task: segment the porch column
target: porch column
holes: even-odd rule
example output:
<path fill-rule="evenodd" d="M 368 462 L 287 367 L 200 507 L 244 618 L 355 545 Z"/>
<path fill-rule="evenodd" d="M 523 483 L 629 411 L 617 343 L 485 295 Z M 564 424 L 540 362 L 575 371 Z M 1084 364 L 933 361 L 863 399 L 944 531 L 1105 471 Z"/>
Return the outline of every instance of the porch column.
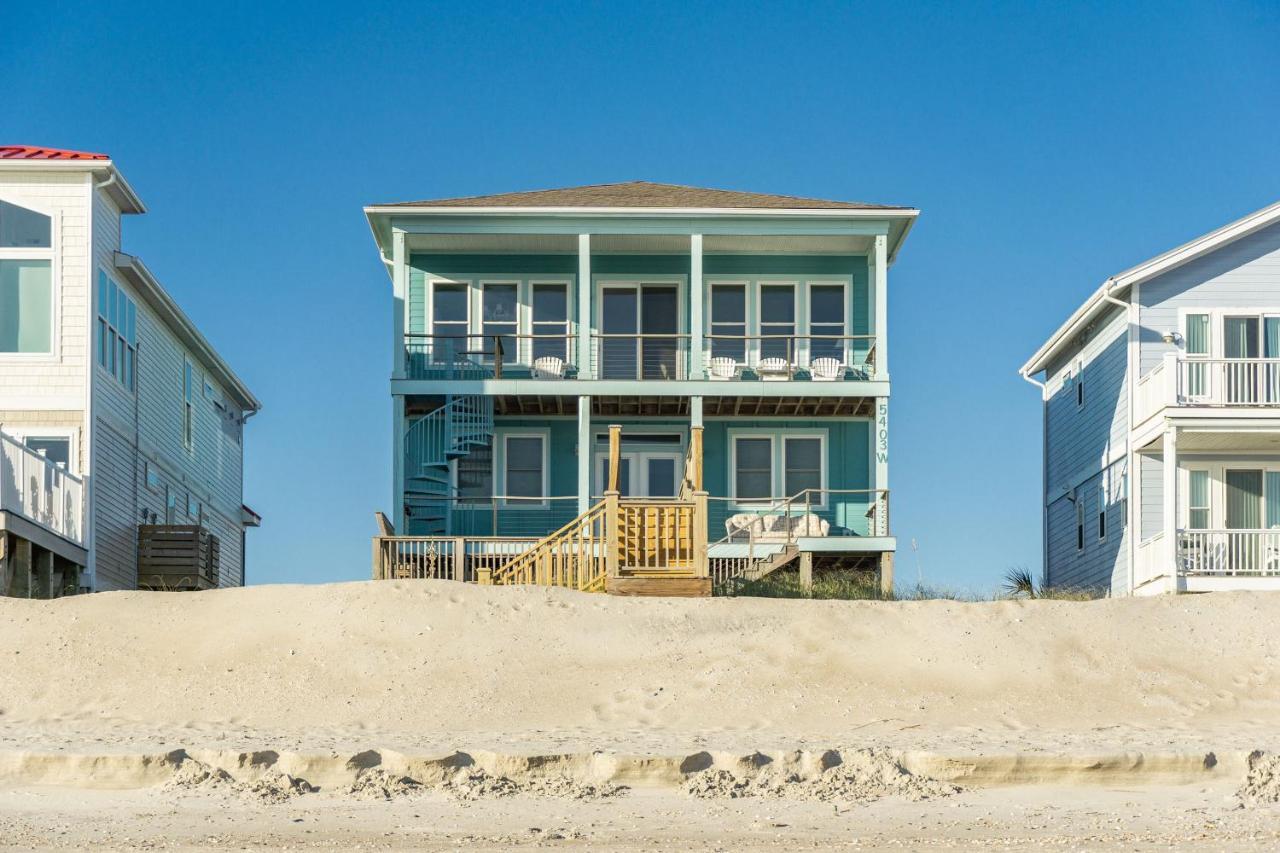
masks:
<path fill-rule="evenodd" d="M 874 457 L 875 461 L 873 488 L 887 491 L 889 486 L 888 475 L 888 409 L 889 399 L 885 397 L 874 398 L 875 414 L 873 426 Z M 871 496 L 875 506 L 884 508 L 883 512 L 877 511 L 875 519 L 876 530 L 868 531 L 873 535 L 891 535 L 888 527 L 889 497 L 886 491 L 883 495 L 877 494 Z"/>
<path fill-rule="evenodd" d="M 1162 444 L 1163 460 L 1163 521 L 1162 526 L 1164 533 L 1162 565 L 1172 580 L 1172 590 L 1177 591 L 1177 543 L 1178 507 L 1177 427 L 1167 425 L 1163 434 Z"/>
<path fill-rule="evenodd" d="M 590 244 L 590 234 L 579 234 L 578 239 L 578 278 L 577 285 L 578 307 L 578 344 L 577 348 L 578 376 L 582 379 L 593 379 L 594 375 L 591 360 L 591 319 L 592 291 Z"/>
<path fill-rule="evenodd" d="M 591 507 L 591 479 L 593 448 L 590 425 L 591 411 L 591 396 L 578 396 L 578 436 L 577 440 L 578 450 L 577 458 L 578 474 L 578 515 L 585 513 Z"/>
<path fill-rule="evenodd" d="M 887 353 L 887 235 L 875 235 L 870 265 L 871 289 L 873 296 L 874 315 L 873 332 L 875 336 L 875 379 L 888 381 L 889 375 Z"/>
<path fill-rule="evenodd" d="M 406 306 L 408 286 L 407 254 L 405 240 L 406 236 L 403 231 L 396 230 L 393 234 L 393 337 L 393 378 L 405 379 L 406 353 L 405 341 L 406 325 Z"/>
<path fill-rule="evenodd" d="M 396 530 L 399 535 L 407 535 L 404 500 L 405 467 L 405 397 L 396 394 L 392 399 L 393 494 L 390 506 Z"/>
<path fill-rule="evenodd" d="M 704 294 L 703 271 L 703 234 L 692 234 L 690 244 L 691 269 L 690 274 L 690 342 L 689 355 L 690 379 L 703 379 L 706 375 L 706 360 L 704 356 Z"/>

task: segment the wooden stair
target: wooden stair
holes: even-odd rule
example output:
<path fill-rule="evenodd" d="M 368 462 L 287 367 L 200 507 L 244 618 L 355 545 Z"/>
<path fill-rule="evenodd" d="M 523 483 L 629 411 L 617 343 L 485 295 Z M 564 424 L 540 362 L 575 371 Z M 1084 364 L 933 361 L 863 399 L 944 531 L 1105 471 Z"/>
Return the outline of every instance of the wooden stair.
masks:
<path fill-rule="evenodd" d="M 641 597 L 708 597 L 712 595 L 712 583 L 710 577 L 698 577 L 690 573 L 667 572 L 663 573 L 653 572 L 641 574 L 628 574 L 614 578 L 606 579 L 605 591 L 611 595 Z"/>

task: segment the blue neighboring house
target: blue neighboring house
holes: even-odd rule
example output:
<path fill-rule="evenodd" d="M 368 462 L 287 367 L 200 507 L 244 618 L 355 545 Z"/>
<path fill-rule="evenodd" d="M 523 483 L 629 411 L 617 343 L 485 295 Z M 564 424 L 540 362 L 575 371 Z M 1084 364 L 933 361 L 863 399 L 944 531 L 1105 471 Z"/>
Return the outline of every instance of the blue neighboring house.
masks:
<path fill-rule="evenodd" d="M 827 566 L 876 571 L 889 584 L 895 543 L 889 527 L 887 414 L 890 393 L 887 323 L 888 272 L 919 211 L 901 207 L 636 182 L 376 205 L 364 209 L 393 286 L 391 390 L 394 451 L 393 519 L 383 532 L 457 547 L 459 579 L 471 579 L 483 553 L 520 554 L 590 510 L 609 489 L 609 425 L 621 426 L 616 452 L 616 488 L 624 503 L 673 499 L 694 488 L 685 475 L 696 464 L 705 501 L 706 554 L 718 578 L 799 565 L 804 573 Z"/>
<path fill-rule="evenodd" d="M 1054 586 L 1099 588 L 1116 595 L 1280 588 L 1280 204 L 1274 204 L 1108 279 L 1024 365 L 1020 373 L 1041 388 L 1044 414 L 1044 583 Z"/>

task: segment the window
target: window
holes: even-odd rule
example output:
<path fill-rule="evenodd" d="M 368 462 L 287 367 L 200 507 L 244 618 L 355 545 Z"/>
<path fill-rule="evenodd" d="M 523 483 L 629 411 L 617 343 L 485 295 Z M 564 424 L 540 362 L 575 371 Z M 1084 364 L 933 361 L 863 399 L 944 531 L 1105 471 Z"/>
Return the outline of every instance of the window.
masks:
<path fill-rule="evenodd" d="M 1210 316 L 1206 314 L 1187 314 L 1185 321 L 1186 326 L 1184 338 L 1186 355 L 1192 359 L 1204 359 L 1210 355 Z M 1202 397 L 1208 392 L 1207 384 L 1206 365 L 1192 363 L 1187 366 L 1187 394 L 1191 397 Z"/>
<path fill-rule="evenodd" d="M 801 492 L 807 492 L 808 501 L 813 504 L 824 503 L 822 463 L 822 439 L 818 437 L 783 437 L 783 448 L 784 495 L 789 497 L 800 496 L 803 502 L 806 497 Z"/>
<path fill-rule="evenodd" d="M 1188 525 L 1189 529 L 1208 529 L 1210 525 L 1210 501 L 1209 472 L 1205 470 L 1190 470 L 1189 474 L 1188 505 L 1189 512 Z"/>
<path fill-rule="evenodd" d="M 760 286 L 760 358 L 780 358 L 795 364 L 794 347 L 794 337 L 796 329 L 795 296 L 795 285 L 765 284 Z"/>
<path fill-rule="evenodd" d="M 190 360 L 184 360 L 183 383 L 183 439 L 184 445 L 188 450 L 192 450 L 194 446 L 194 417 L 195 383 L 194 368 Z"/>
<path fill-rule="evenodd" d="M 739 363 L 745 362 L 746 334 L 746 286 L 741 284 L 712 284 L 710 292 L 710 353 L 713 358 L 718 357 L 732 358 Z"/>
<path fill-rule="evenodd" d="M 1076 528 L 1076 543 L 1077 551 L 1083 551 L 1084 547 L 1085 536 L 1084 532 L 1085 526 L 1085 517 L 1083 497 L 1077 493 L 1075 502 Z"/>
<path fill-rule="evenodd" d="M 489 503 L 493 494 L 492 445 L 475 446 L 471 452 L 458 460 L 457 481 L 459 498 L 461 503 Z"/>
<path fill-rule="evenodd" d="M 533 283 L 532 288 L 532 356 L 534 360 L 544 357 L 556 357 L 567 361 L 569 328 L 568 319 L 568 286 L 561 283 Z"/>
<path fill-rule="evenodd" d="M 517 340 L 514 336 L 517 332 L 517 285 L 513 283 L 487 283 L 482 285 L 481 312 L 483 341 L 480 348 L 493 354 L 495 360 L 498 346 L 494 339 L 500 341 L 503 363 L 514 363 L 517 358 Z"/>
<path fill-rule="evenodd" d="M 52 218 L 45 215 L 8 202 L 0 201 L 0 354 L 52 354 L 54 330 Z"/>
<path fill-rule="evenodd" d="M 0 258 L 0 353 L 45 354 L 52 353 L 53 317 L 53 301 L 51 260 Z"/>
<path fill-rule="evenodd" d="M 846 362 L 845 353 L 845 289 L 843 285 L 824 285 L 810 285 L 809 291 L 810 299 L 809 313 L 810 321 L 810 359 L 832 358 L 842 363 Z"/>
<path fill-rule="evenodd" d="M 0 249 L 52 249 L 52 222 L 51 217 L 8 202 L 0 201 Z"/>
<path fill-rule="evenodd" d="M 1083 361 L 1076 363 L 1075 372 L 1075 382 L 1076 404 L 1078 408 L 1084 407 L 1085 397 L 1083 366 Z"/>
<path fill-rule="evenodd" d="M 734 498 L 740 502 L 766 500 L 772 497 L 772 472 L 773 442 L 771 437 L 736 437 L 734 445 Z"/>
<path fill-rule="evenodd" d="M 1109 501 L 1109 497 L 1107 477 L 1104 475 L 1099 487 L 1099 499 L 1097 521 L 1097 537 L 1100 542 L 1105 540 L 1107 535 L 1107 510 Z"/>
<path fill-rule="evenodd" d="M 545 441 L 543 436 L 520 436 L 510 435 L 505 437 L 505 492 L 508 497 L 508 503 L 514 503 L 513 498 L 545 498 Z"/>
<path fill-rule="evenodd" d="M 136 304 L 105 272 L 100 271 L 98 294 L 98 363 L 129 391 L 135 390 L 136 334 Z"/>
<path fill-rule="evenodd" d="M 464 283 L 436 281 L 432 287 L 431 326 L 433 360 L 439 362 L 453 362 L 456 354 L 468 349 L 466 336 L 468 331 L 468 286 Z"/>

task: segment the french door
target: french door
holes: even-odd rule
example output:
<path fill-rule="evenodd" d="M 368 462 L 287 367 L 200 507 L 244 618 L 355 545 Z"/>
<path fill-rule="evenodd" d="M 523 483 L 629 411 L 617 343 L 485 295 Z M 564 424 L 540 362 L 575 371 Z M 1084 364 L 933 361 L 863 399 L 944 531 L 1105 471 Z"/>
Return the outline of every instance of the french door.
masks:
<path fill-rule="evenodd" d="M 682 455 L 667 451 L 635 451 L 621 453 L 619 460 L 619 492 L 622 497 L 668 498 L 677 496 Z M 601 496 L 608 487 L 608 453 L 596 453 L 596 493 Z"/>
<path fill-rule="evenodd" d="M 600 327 L 602 336 L 599 342 L 599 376 L 603 379 L 683 379 L 679 356 L 679 287 L 675 284 L 606 284 L 601 287 Z"/>

